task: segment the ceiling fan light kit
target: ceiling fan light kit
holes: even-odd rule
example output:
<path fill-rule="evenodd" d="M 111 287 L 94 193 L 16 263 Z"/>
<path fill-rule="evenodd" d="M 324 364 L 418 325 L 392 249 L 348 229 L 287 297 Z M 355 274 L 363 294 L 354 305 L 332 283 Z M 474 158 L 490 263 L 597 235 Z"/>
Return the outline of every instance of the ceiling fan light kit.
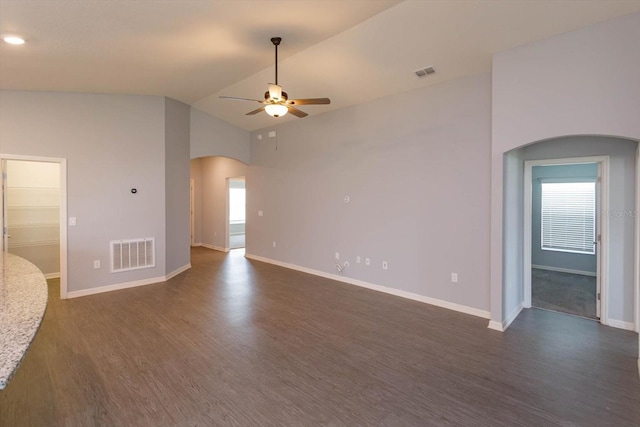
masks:
<path fill-rule="evenodd" d="M 297 117 L 303 118 L 309 115 L 295 107 L 295 105 L 322 105 L 330 104 L 330 98 L 298 99 L 289 99 L 287 94 L 278 83 L 278 46 L 282 39 L 279 37 L 274 37 L 270 39 L 275 48 L 275 83 L 268 85 L 268 89 L 264 95 L 265 100 L 261 100 L 224 96 L 219 98 L 235 100 L 257 102 L 264 106 L 245 114 L 248 115 L 254 115 L 260 112 L 264 111 L 269 115 L 276 118 L 284 116 L 289 112 Z"/>
<path fill-rule="evenodd" d="M 284 105 L 278 104 L 270 104 L 265 106 L 265 109 L 266 113 L 273 117 L 280 117 L 286 115 L 288 112 L 288 107 Z"/>

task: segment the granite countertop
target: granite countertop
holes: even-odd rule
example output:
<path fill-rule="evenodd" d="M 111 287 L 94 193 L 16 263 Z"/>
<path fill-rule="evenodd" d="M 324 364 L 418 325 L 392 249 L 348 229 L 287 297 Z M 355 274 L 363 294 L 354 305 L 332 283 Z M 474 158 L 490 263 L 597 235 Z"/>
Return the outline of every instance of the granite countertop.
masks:
<path fill-rule="evenodd" d="M 24 259 L 11 254 L 0 255 L 0 390 L 4 389 L 21 362 L 41 323 L 45 312 L 48 296 L 47 282 L 42 273 L 36 266 Z"/>

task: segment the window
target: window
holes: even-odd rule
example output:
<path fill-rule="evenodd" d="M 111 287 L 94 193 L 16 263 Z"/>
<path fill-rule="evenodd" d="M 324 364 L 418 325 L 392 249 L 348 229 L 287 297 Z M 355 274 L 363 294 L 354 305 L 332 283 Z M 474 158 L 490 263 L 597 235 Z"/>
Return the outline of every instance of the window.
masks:
<path fill-rule="evenodd" d="M 246 196 L 244 188 L 229 188 L 229 201 L 230 205 L 229 218 L 230 222 L 245 222 L 245 212 Z"/>
<path fill-rule="evenodd" d="M 542 182 L 541 225 L 541 246 L 543 250 L 548 250 L 588 254 L 595 254 L 595 182 Z"/>

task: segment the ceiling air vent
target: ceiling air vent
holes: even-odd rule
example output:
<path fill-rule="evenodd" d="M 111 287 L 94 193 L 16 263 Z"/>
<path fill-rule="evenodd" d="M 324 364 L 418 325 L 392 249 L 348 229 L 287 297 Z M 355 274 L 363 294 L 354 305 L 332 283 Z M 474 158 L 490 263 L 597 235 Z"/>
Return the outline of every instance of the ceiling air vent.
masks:
<path fill-rule="evenodd" d="M 431 66 L 421 69 L 415 71 L 415 74 L 419 77 L 423 77 L 435 73 L 435 70 L 433 66 Z"/>
<path fill-rule="evenodd" d="M 110 241 L 111 251 L 111 272 L 119 272 L 144 268 L 155 267 L 155 243 L 154 238 L 141 238 L 139 239 Z"/>

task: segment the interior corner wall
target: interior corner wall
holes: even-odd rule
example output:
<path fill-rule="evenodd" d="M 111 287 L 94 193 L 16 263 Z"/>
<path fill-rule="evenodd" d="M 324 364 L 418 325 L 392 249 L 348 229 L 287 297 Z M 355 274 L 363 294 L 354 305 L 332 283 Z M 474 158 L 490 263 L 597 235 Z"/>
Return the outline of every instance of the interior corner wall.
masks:
<path fill-rule="evenodd" d="M 77 218 L 77 226 L 68 226 L 68 288 L 70 292 L 152 278 L 165 276 L 165 126 L 165 98 L 152 96 L 109 95 L 13 91 L 0 91 L 0 154 L 67 158 L 67 214 Z M 111 274 L 109 240 L 128 239 L 140 237 L 156 237 L 156 267 Z M 101 260 L 102 269 L 93 269 L 93 260 Z M 135 187 L 139 191 L 134 195 L 130 190 Z"/>
<path fill-rule="evenodd" d="M 194 159 L 196 158 L 212 156 L 222 156 L 237 160 L 246 164 L 250 163 L 250 134 L 251 133 L 192 107 L 190 109 L 190 158 Z"/>
<path fill-rule="evenodd" d="M 253 255 L 336 275 L 335 252 L 339 252 L 341 262 L 349 261 L 350 265 L 343 273 L 349 278 L 485 311 L 489 310 L 489 269 L 490 115 L 490 75 L 481 74 L 330 112 L 252 132 L 251 161 L 247 177 L 247 253 Z M 277 131 L 277 148 L 275 138 L 257 138 L 272 130 Z M 458 273 L 459 283 L 451 283 L 452 272 Z M 382 261 L 388 261 L 388 270 L 382 270 Z M 371 266 L 365 266 L 364 258 L 370 258 Z"/>
<path fill-rule="evenodd" d="M 227 226 L 226 222 L 227 212 L 227 178 L 246 176 L 247 172 L 247 165 L 237 160 L 224 157 L 205 157 L 200 160 L 202 182 L 201 189 L 201 242 L 204 246 L 213 247 L 217 249 L 228 249 L 226 235 Z M 251 238 L 248 233 L 247 239 Z"/>
<path fill-rule="evenodd" d="M 491 213 L 491 302 L 492 320 L 503 322 L 508 314 L 503 308 L 503 302 L 515 299 L 504 285 L 503 269 L 506 262 L 506 242 L 513 238 L 503 234 L 504 215 L 510 208 L 503 200 L 503 187 L 508 184 L 508 177 L 505 173 L 503 161 L 504 154 L 514 149 L 534 142 L 571 135 L 610 135 L 636 140 L 640 139 L 640 81 L 637 71 L 640 67 L 640 50 L 637 45 L 640 38 L 640 14 L 636 13 L 529 44 L 497 54 L 493 58 L 492 84 Z"/>
<path fill-rule="evenodd" d="M 202 159 L 198 158 L 199 159 L 192 159 L 190 163 L 190 174 L 191 178 L 194 182 L 194 235 L 194 244 L 197 246 L 202 243 L 202 184 Z"/>
<path fill-rule="evenodd" d="M 185 104 L 165 97 L 165 222 L 166 248 L 165 274 L 170 275 L 190 264 L 190 157 L 190 107 Z"/>
<path fill-rule="evenodd" d="M 523 155 L 522 148 L 508 152 L 504 156 L 504 166 L 505 182 L 503 196 L 505 209 L 503 213 L 504 255 L 503 275 L 504 279 L 504 293 L 505 297 L 502 302 L 502 311 L 506 317 L 502 321 L 504 327 L 509 325 L 504 324 L 505 320 L 512 321 L 521 309 L 523 300 L 523 281 L 524 261 L 523 257 L 524 247 L 524 193 Z"/>

